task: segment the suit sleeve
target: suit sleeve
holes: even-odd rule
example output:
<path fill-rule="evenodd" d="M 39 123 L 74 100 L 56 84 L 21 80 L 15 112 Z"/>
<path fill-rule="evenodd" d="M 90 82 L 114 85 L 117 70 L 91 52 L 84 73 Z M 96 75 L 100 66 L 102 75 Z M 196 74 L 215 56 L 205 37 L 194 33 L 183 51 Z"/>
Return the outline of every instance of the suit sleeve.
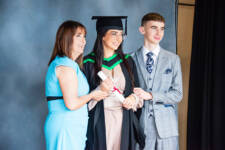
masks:
<path fill-rule="evenodd" d="M 161 102 L 159 103 L 168 104 L 175 104 L 180 102 L 183 96 L 182 78 L 182 75 L 180 61 L 179 56 L 177 56 L 176 59 L 174 67 L 174 71 L 171 85 L 168 91 L 169 92 L 152 92 L 153 100 L 154 103 Z"/>

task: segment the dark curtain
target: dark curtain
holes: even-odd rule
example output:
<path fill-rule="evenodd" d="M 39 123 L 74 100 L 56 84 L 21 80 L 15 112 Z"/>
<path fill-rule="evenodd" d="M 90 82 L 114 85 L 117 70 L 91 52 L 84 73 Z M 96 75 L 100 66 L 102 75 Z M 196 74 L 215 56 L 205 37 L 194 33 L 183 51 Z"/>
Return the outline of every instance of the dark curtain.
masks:
<path fill-rule="evenodd" d="M 225 150 L 225 8 L 221 1 L 217 0 L 196 0 L 194 23 L 193 40 L 191 63 L 190 81 L 189 90 L 188 120 L 187 147 L 188 150 Z"/>

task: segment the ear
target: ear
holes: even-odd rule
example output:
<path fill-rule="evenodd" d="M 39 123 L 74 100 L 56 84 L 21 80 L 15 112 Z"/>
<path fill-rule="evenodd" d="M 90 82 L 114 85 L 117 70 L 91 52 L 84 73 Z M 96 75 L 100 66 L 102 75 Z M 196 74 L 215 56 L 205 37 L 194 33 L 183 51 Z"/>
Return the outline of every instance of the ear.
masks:
<path fill-rule="evenodd" d="M 146 33 L 145 32 L 144 26 L 140 26 L 139 29 L 139 31 L 142 35 Z"/>

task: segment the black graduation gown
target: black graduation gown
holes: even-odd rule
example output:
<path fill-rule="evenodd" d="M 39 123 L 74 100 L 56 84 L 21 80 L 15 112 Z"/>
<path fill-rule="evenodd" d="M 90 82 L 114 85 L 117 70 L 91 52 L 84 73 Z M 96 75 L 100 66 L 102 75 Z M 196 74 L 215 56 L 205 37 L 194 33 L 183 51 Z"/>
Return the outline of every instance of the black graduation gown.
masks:
<path fill-rule="evenodd" d="M 89 117 L 87 133 L 86 150 L 106 150 L 105 120 L 104 115 L 104 106 L 103 101 L 99 101 L 96 105 L 90 112 L 89 110 Z M 135 146 L 137 142 L 142 146 L 140 147 L 144 147 L 145 143 L 145 136 L 143 131 L 139 124 L 138 118 L 140 115 L 141 110 L 139 108 L 136 114 L 131 110 L 126 110 L 124 107 L 123 111 L 123 115 L 121 135 L 121 147 L 120 145 L 121 150 L 135 150 Z M 115 57 L 110 61 L 103 61 L 103 66 L 107 67 L 108 66 L 112 67 L 120 64 L 121 66 L 122 71 L 125 77 L 126 84 L 125 85 L 125 89 L 123 95 L 126 97 L 130 95 L 133 91 L 132 86 L 131 79 L 127 70 L 124 63 L 122 61 L 118 55 Z M 93 90 L 99 85 L 94 77 L 93 71 L 91 70 L 95 69 L 94 64 L 94 55 L 95 54 L 91 53 L 84 58 L 84 74 L 86 75 L 90 88 L 91 92 Z M 128 54 L 124 57 L 126 58 L 128 62 L 132 72 L 133 72 L 135 84 L 135 87 L 139 87 L 139 85 L 137 73 L 136 66 L 132 58 Z"/>

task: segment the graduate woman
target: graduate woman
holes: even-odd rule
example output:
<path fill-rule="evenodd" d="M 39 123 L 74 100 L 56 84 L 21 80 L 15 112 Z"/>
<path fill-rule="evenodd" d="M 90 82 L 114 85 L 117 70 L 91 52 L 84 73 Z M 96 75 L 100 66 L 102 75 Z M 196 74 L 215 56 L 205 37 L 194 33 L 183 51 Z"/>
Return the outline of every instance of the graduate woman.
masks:
<path fill-rule="evenodd" d="M 106 97 L 107 93 L 100 90 L 95 90 L 89 94 L 89 86 L 85 76 L 80 69 L 82 62 L 82 55 L 86 42 L 85 38 L 86 30 L 84 26 L 78 22 L 72 21 L 67 21 L 61 24 L 57 32 L 55 44 L 50 61 L 46 77 L 46 96 L 48 101 L 48 105 L 49 113 L 46 119 L 44 130 L 45 131 L 46 145 L 46 150 L 81 150 L 85 148 L 86 134 L 88 119 L 88 114 L 87 107 L 86 103 L 93 99 L 96 101 L 100 100 Z"/>
<path fill-rule="evenodd" d="M 144 135 L 142 130 L 139 125 L 137 117 L 133 110 L 135 110 L 143 105 L 143 101 L 134 94 L 132 92 L 134 87 L 139 87 L 135 63 L 129 55 L 125 55 L 122 50 L 123 32 L 122 18 L 127 18 L 123 16 L 106 16 L 108 17 L 98 16 L 91 19 L 97 19 L 96 27 L 97 31 L 97 38 L 92 52 L 84 58 L 84 71 L 89 83 L 91 92 L 93 90 L 101 89 L 110 93 L 109 96 L 102 101 L 91 100 L 88 105 L 89 111 L 89 116 L 87 136 L 86 149 L 89 150 L 134 150 L 137 142 L 144 148 Z M 124 102 L 122 102 L 112 93 L 113 86 L 115 86 L 125 98 Z M 108 78 L 107 79 L 108 84 L 101 83 L 101 79 L 97 75 L 98 71 L 103 71 Z"/>

